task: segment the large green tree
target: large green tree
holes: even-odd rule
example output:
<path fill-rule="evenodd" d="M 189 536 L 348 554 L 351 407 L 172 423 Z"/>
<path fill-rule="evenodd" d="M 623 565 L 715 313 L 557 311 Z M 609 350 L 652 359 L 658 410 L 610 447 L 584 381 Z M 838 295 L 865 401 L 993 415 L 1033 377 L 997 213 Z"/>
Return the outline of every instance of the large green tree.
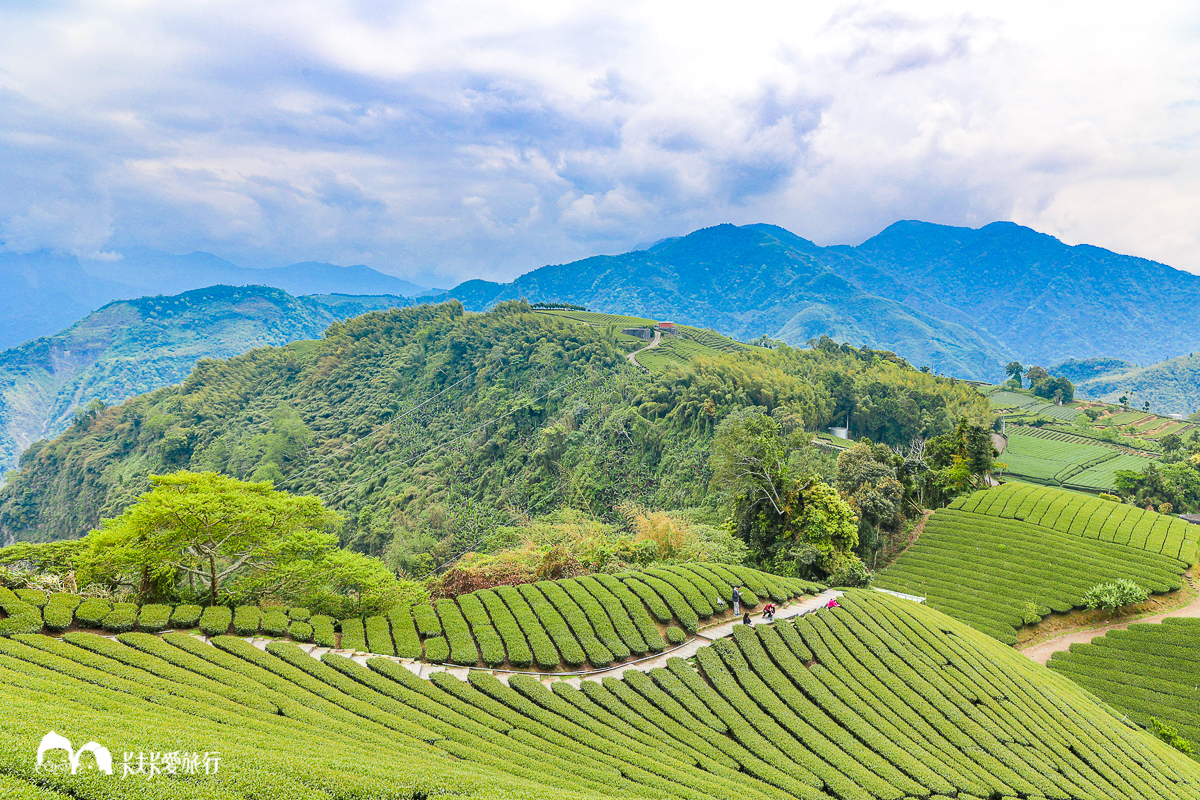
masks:
<path fill-rule="evenodd" d="M 841 497 L 850 505 L 858 520 L 859 554 L 873 564 L 880 548 L 889 539 L 897 534 L 905 521 L 903 510 L 906 488 L 897 477 L 897 466 L 903 465 L 903 459 L 884 446 L 861 442 L 839 454 L 837 462 L 836 486 Z"/>
<path fill-rule="evenodd" d="M 206 595 L 209 602 L 270 597 L 312 602 L 329 608 L 330 600 L 339 595 L 353 607 L 369 596 L 376 604 L 385 600 L 380 595 L 399 588 L 394 576 L 379 561 L 340 550 L 336 531 L 342 519 L 316 499 L 275 490 L 271 482 L 247 482 L 210 472 L 179 472 L 151 477 L 152 488 L 119 516 L 105 520 L 100 529 L 89 534 L 76 561 L 82 580 L 136 582 L 140 595 L 177 595 L 191 591 Z"/>
<path fill-rule="evenodd" d="M 850 506 L 838 496 L 837 491 L 820 479 L 830 466 L 814 449 L 804 428 L 765 413 L 762 408 L 752 407 L 733 413 L 717 427 L 710 459 L 713 485 L 727 510 L 729 531 L 747 543 L 752 560 L 763 568 L 784 574 L 803 576 L 816 574 L 843 582 L 861 579 L 865 574 L 860 561 L 853 551 L 858 544 L 857 521 Z"/>

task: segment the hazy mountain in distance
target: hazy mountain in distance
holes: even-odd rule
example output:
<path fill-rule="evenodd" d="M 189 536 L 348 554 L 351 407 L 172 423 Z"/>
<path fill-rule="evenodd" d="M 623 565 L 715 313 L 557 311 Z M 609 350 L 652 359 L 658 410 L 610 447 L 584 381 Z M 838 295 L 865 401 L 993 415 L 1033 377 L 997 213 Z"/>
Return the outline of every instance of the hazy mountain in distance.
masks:
<path fill-rule="evenodd" d="M 578 303 L 597 311 L 630 313 L 702 326 L 745 340 L 765 334 L 797 345 L 823 333 L 854 344 L 892 350 L 918 365 L 965 378 L 1001 380 L 1008 360 L 1044 364 L 1102 356 L 1140 363 L 1157 362 L 1200 346 L 1200 277 L 1161 264 L 1085 245 L 1073 246 L 1014 223 L 1000 222 L 973 229 L 902 220 L 858 246 L 821 247 L 774 225 L 708 227 L 683 237 L 661 240 L 648 249 L 539 268 L 506 284 L 469 280 L 448 292 L 473 310 L 482 310 L 505 298 Z"/>
<path fill-rule="evenodd" d="M 123 286 L 85 273 L 75 257 L 42 252 L 27 254 L 0 253 L 0 347 L 6 347 L 65 328 L 94 309 L 127 291 Z"/>
<path fill-rule="evenodd" d="M 108 302 L 145 296 L 177 294 L 184 291 L 215 285 L 268 285 L 295 295 L 341 293 L 355 295 L 414 297 L 430 290 L 361 265 L 345 267 L 316 262 L 307 262 L 271 269 L 250 269 L 237 266 L 211 254 L 199 252 L 177 256 L 145 248 L 130 248 L 120 261 L 81 261 L 74 256 L 42 251 L 22 254 L 0 253 L 0 350 L 60 331 Z"/>
<path fill-rule="evenodd" d="M 114 261 L 87 261 L 84 268 L 95 276 L 131 287 L 140 295 L 171 294 L 212 285 L 263 285 L 276 287 L 296 296 L 336 292 L 355 295 L 389 295 L 415 297 L 428 289 L 402 279 L 387 275 L 362 265 L 344 267 L 320 262 L 304 262 L 276 268 L 256 269 L 241 267 L 209 253 L 195 252 L 181 256 L 143 247 L 132 247 L 120 251 L 122 259 Z"/>
<path fill-rule="evenodd" d="M 52 336 L 42 337 L 0 353 L 0 473 L 14 467 L 21 452 L 35 441 L 58 435 L 72 422 L 74 411 L 97 398 L 109 405 L 184 380 L 200 358 L 228 358 L 258 347 L 319 338 L 332 322 L 378 309 L 409 305 L 411 301 L 403 297 L 330 295 L 296 298 L 279 289 L 261 286 L 215 286 L 171 296 L 159 296 L 112 302 Z"/>

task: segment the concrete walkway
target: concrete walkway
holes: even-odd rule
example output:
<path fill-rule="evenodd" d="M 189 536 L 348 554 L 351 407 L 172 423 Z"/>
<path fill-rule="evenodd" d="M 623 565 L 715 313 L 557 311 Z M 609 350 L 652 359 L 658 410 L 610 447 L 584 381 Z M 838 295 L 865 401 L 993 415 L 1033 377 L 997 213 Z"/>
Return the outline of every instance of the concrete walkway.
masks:
<path fill-rule="evenodd" d="M 1161 623 L 1164 619 L 1173 617 L 1190 618 L 1200 618 L 1200 596 L 1188 605 L 1162 614 L 1122 622 L 1118 621 L 1109 624 L 1082 630 L 1073 631 L 1018 651 L 1037 663 L 1045 665 L 1054 653 L 1067 650 L 1073 643 L 1087 643 L 1114 630 L 1124 630 L 1133 624 L 1150 623 Z"/>
<path fill-rule="evenodd" d="M 715 641 L 732 635 L 735 625 L 742 624 L 740 620 L 733 620 L 701 629 L 694 637 L 661 653 L 635 660 L 616 663 L 607 668 L 582 672 L 527 672 L 434 664 L 410 659 L 366 653 L 351 650 L 322 648 L 311 644 L 293 643 L 318 660 L 329 651 L 347 657 L 364 666 L 369 659 L 384 658 L 399 663 L 419 677 L 425 678 L 436 672 L 446 672 L 465 681 L 471 669 L 482 669 L 492 674 L 506 684 L 510 675 L 521 674 L 532 675 L 546 685 L 563 680 L 577 688 L 583 680 L 600 682 L 604 677 L 618 677 L 627 670 L 636 669 L 645 672 L 665 666 L 668 659 L 673 657 L 690 658 L 701 648 Z M 830 589 L 815 596 L 778 607 L 774 620 L 795 618 L 823 608 L 832 600 L 843 596 L 842 592 Z M 272 641 L 287 641 L 256 637 L 245 639 L 259 649 L 265 650 Z M 765 624 L 760 613 L 751 615 L 754 624 Z"/>

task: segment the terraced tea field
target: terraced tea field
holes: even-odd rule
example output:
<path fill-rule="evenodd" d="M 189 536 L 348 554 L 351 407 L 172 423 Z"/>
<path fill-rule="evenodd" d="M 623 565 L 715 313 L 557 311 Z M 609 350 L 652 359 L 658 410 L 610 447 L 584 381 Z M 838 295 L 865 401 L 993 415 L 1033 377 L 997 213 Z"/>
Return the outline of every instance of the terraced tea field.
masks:
<path fill-rule="evenodd" d="M 1160 624 L 1134 624 L 1125 630 L 1113 630 L 1087 644 L 1072 644 L 1069 651 L 1053 654 L 1047 666 L 1081 685 L 1144 728 L 1149 728 L 1151 716 L 1175 727 L 1181 736 L 1195 743 L 1200 743 L 1200 649 L 1200 619 L 1167 618 Z"/>
<path fill-rule="evenodd" d="M 743 606 L 753 608 L 765 599 L 780 603 L 802 595 L 819 593 L 825 587 L 805 581 L 783 578 L 744 567 L 713 564 L 688 564 L 613 575 L 601 574 L 511 587 L 503 586 L 362 619 L 341 620 L 339 641 L 333 619 L 295 608 L 164 606 L 138 606 L 25 590 L 15 593 L 0 587 L 0 634 L 58 632 L 74 627 L 102 629 L 112 633 L 194 628 L 204 635 L 265 636 L 359 651 L 456 665 L 574 670 L 606 667 L 614 663 L 663 651 L 671 639 L 681 641 L 732 604 L 732 586 L 741 586 Z"/>
<path fill-rule="evenodd" d="M 60 641 L 36 634 L 0 639 L 0 712 L 7 725 L 0 747 L 0 789 L 15 798 L 200 798 L 222 800 L 269 798 L 413 800 L 438 796 L 474 798 L 695 798 L 898 800 L 905 798 L 1195 798 L 1200 792 L 1200 766 L 1162 743 L 1127 726 L 1077 686 L 939 612 L 874 592 L 849 592 L 840 607 L 771 626 L 738 626 L 734 636 L 699 650 L 694 664 L 672 658 L 667 667 L 573 687 L 559 680 L 548 687 L 530 677 L 514 676 L 506 683 L 476 670 L 464 681 L 445 673 L 424 681 L 389 659 L 375 658 L 365 666 L 333 654 L 316 660 L 291 644 L 273 644 L 265 653 L 234 637 L 217 637 L 210 646 L 183 634 L 122 634 L 119 642 L 73 632 Z M 116 755 L 114 775 L 36 769 L 37 744 L 50 728 L 74 741 L 96 741 Z M 123 753 L 217 753 L 220 768 L 125 775 Z"/>
<path fill-rule="evenodd" d="M 1055 431 L 1043 431 L 1037 428 L 1010 426 L 1007 436 L 1008 443 L 1000 460 L 1007 466 L 1007 473 L 1035 482 L 1094 491 L 1111 491 L 1115 486 L 1115 473 L 1119 470 L 1141 471 L 1154 460 L 1145 456 L 1127 454 L 1116 447 Z"/>
<path fill-rule="evenodd" d="M 1001 390 L 993 389 L 987 393 L 992 409 L 1012 409 L 1030 414 L 1069 422 L 1073 422 L 1081 412 L 1079 408 L 1074 406 L 1059 406 L 1039 398 L 1024 394 Z"/>
<path fill-rule="evenodd" d="M 892 565 L 877 576 L 874 586 L 926 597 L 929 604 L 1006 643 L 1016 643 L 1016 627 L 1039 620 L 1052 611 L 1062 613 L 1080 605 L 1085 590 L 1098 583 L 1127 577 L 1156 594 L 1181 588 L 1181 575 L 1196 557 L 1196 534 L 1186 522 L 1130 506 L 1054 489 L 1017 484 L 1008 484 L 965 497 L 930 517 L 919 540 Z"/>

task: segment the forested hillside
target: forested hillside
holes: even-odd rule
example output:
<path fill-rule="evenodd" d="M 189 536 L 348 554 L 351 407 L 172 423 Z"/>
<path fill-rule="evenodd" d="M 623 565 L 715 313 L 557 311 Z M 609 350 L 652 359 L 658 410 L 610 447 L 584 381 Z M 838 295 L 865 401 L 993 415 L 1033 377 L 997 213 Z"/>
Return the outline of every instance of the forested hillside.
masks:
<path fill-rule="evenodd" d="M 1085 245 L 1069 246 L 1052 237 L 1012 223 L 997 222 L 976 230 L 903 220 L 860 245 L 821 247 L 774 225 L 715 226 L 643 250 L 536 269 L 505 285 L 470 280 L 450 292 L 470 309 L 483 310 L 499 300 L 522 298 L 580 303 L 599 311 L 626 313 L 713 328 L 746 341 L 765 334 L 798 345 L 824 333 L 840 341 L 895 351 L 914 363 L 965 378 L 1001 381 L 1007 361 L 1049 363 L 1103 356 L 1149 364 L 1200 348 L 1200 318 L 1194 311 L 1200 296 L 1200 278 L 1161 264 Z"/>
<path fill-rule="evenodd" d="M 761 405 L 787 426 L 821 429 L 853 411 L 855 432 L 895 446 L 950 431 L 959 417 L 988 421 L 987 401 L 970 386 L 918 371 L 889 353 L 836 346 L 827 340 L 815 350 L 757 348 L 695 360 L 648 374 L 626 363 L 626 347 L 605 330 L 536 312 L 516 301 L 485 314 L 466 313 L 458 302 L 376 312 L 330 326 L 324 340 L 262 349 L 228 360 L 203 360 L 182 385 L 165 388 L 82 418 L 57 439 L 30 449 L 0 496 L 0 524 L 9 538 L 46 540 L 77 537 L 126 507 L 148 487 L 148 475 L 186 467 L 275 482 L 279 488 L 320 497 L 349 518 L 342 540 L 365 553 L 427 553 L 435 559 L 451 555 L 503 524 L 565 504 L 605 517 L 623 500 L 676 509 L 709 503 L 708 448 L 715 425 L 737 408 Z"/>
<path fill-rule="evenodd" d="M 275 288 L 215 286 L 166 297 L 158 296 L 110 303 L 55 335 L 34 340 L 0 353 L 0 473 L 15 467 L 20 453 L 33 442 L 63 433 L 78 410 L 96 401 L 109 405 L 184 379 L 200 357 L 227 358 L 258 347 L 320 337 L 330 322 L 376 309 L 408 304 L 404 297 L 331 295 L 297 298 Z"/>
<path fill-rule="evenodd" d="M 1144 367 L 1129 365 L 1127 369 L 1089 379 L 1076 384 L 1078 395 L 1093 399 L 1116 403 L 1121 396 L 1127 396 L 1131 404 L 1137 407 L 1148 401 L 1152 410 L 1162 414 L 1172 413 L 1190 415 L 1200 410 L 1200 355 L 1190 353 Z"/>

